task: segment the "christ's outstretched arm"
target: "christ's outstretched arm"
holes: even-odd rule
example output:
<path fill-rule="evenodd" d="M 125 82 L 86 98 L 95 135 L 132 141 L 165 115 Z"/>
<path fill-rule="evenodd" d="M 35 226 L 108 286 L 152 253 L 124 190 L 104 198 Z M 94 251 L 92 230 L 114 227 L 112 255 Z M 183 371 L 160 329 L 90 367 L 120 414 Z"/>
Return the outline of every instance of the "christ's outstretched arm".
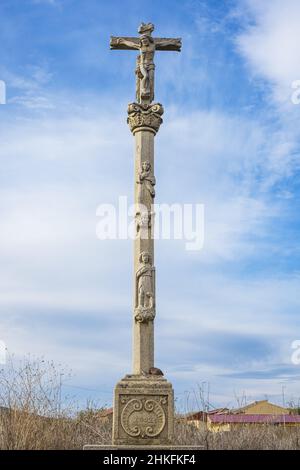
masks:
<path fill-rule="evenodd" d="M 139 38 L 131 37 L 119 37 L 111 36 L 110 43 L 110 49 L 129 50 L 138 50 L 140 47 L 140 40 Z"/>

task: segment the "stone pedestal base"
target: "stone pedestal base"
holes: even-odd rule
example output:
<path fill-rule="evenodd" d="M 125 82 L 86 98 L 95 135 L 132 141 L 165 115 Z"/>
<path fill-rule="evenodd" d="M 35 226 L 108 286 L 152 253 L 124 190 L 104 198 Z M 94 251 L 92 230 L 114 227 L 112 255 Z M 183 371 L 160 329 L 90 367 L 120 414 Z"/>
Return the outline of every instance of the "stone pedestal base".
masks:
<path fill-rule="evenodd" d="M 117 446 L 121 445 L 130 446 L 158 446 L 171 445 L 173 438 L 174 412 L 174 401 L 172 385 L 165 379 L 161 377 L 133 375 L 128 375 L 116 385 L 114 393 L 113 436 L 113 445 Z"/>
<path fill-rule="evenodd" d="M 163 446 L 153 445 L 149 445 L 144 447 L 140 446 L 116 445 L 117 446 L 111 445 L 101 445 L 93 444 L 91 445 L 84 445 L 83 450 L 87 450 L 108 451 L 106 450 L 115 451 L 121 450 L 128 451 L 141 451 L 145 450 L 150 451 L 163 451 L 170 450 L 174 451 L 187 450 L 204 450 L 206 446 L 202 445 L 195 446 L 191 445 L 175 445 L 169 446 L 165 445 Z"/>

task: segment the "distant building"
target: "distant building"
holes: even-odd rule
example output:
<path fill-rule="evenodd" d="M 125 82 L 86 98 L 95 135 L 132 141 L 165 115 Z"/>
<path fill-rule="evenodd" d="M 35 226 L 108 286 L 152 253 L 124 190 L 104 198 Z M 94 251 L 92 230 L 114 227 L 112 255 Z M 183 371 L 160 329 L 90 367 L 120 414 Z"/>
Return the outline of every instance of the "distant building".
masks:
<path fill-rule="evenodd" d="M 212 414 L 225 413 L 229 412 L 229 408 L 218 408 L 220 409 L 215 409 L 207 412 L 205 411 L 196 411 L 188 413 L 184 415 L 179 416 L 178 419 L 183 422 L 193 425 L 199 429 L 206 429 L 208 416 Z"/>
<path fill-rule="evenodd" d="M 200 430 L 208 430 L 213 432 L 228 431 L 234 428 L 251 425 L 261 425 L 294 426 L 300 426 L 300 415 L 293 414 L 291 410 L 271 403 L 265 400 L 257 401 L 236 409 L 220 408 L 207 411 L 196 411 L 183 415 L 177 417 L 178 420 L 194 426 Z"/>
<path fill-rule="evenodd" d="M 207 422 L 207 430 L 214 432 L 218 432 L 229 431 L 236 428 L 248 426 L 271 425 L 287 427 L 291 427 L 300 426 L 300 415 L 280 414 L 275 415 L 267 414 L 245 414 L 217 414 L 209 416 Z"/>
<path fill-rule="evenodd" d="M 186 414 L 177 416 L 177 420 L 180 422 L 195 426 L 199 429 L 205 429 L 206 427 L 207 417 L 207 413 L 202 411 L 195 411 Z"/>
<path fill-rule="evenodd" d="M 112 422 L 113 414 L 113 407 L 109 408 L 99 411 L 97 416 L 101 421 L 103 423 L 110 423 Z"/>
<path fill-rule="evenodd" d="M 240 408 L 234 410 L 230 413 L 239 414 L 246 414 L 250 415 L 252 414 L 254 415 L 258 414 L 271 415 L 290 414 L 290 410 L 286 408 L 273 404 L 268 402 L 268 400 L 262 400 L 260 401 L 256 401 L 250 404 Z"/>
<path fill-rule="evenodd" d="M 207 421 L 207 429 L 213 432 L 228 431 L 234 428 L 237 428 L 242 426 L 257 425 L 295 426 L 300 426 L 300 416 L 292 415 L 289 409 L 270 403 L 266 400 L 261 400 L 231 411 L 228 413 L 209 413 Z"/>

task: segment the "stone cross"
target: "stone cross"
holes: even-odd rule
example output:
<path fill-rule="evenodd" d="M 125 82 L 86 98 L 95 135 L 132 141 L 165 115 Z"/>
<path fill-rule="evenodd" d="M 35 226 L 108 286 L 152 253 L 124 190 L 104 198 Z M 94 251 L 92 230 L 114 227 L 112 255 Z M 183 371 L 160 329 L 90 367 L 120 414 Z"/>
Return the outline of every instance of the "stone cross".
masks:
<path fill-rule="evenodd" d="M 136 72 L 136 99 L 138 103 L 150 104 L 154 99 L 154 69 L 155 71 L 154 57 L 155 51 L 181 51 L 181 38 L 153 38 L 152 33 L 154 29 L 154 25 L 151 23 L 146 24 L 142 23 L 138 30 L 140 37 L 111 37 L 110 44 L 110 49 L 135 50 L 139 50 L 141 54 L 137 57 Z"/>
<path fill-rule="evenodd" d="M 142 23 L 138 31 L 141 37 L 111 37 L 110 44 L 111 49 L 139 50 L 136 68 L 136 102 L 128 105 L 128 117 L 127 121 L 135 139 L 135 207 L 136 235 L 134 246 L 134 291 L 133 324 L 133 373 L 124 377 L 115 387 L 113 431 L 113 444 L 118 445 L 158 445 L 171 444 L 173 432 L 173 390 L 171 384 L 167 382 L 160 370 L 154 367 L 154 322 L 156 311 L 154 253 L 154 242 L 153 238 L 154 220 L 153 207 L 155 195 L 154 156 L 154 138 L 162 122 L 163 106 L 159 103 L 153 103 L 154 95 L 154 51 L 181 51 L 181 38 L 152 38 L 154 25 Z"/>

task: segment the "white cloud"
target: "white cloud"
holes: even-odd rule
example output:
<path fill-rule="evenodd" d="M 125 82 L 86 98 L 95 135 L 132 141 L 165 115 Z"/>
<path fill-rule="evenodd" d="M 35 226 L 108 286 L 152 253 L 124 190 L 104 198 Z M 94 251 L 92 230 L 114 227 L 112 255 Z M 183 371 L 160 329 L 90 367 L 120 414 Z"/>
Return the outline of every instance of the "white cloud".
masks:
<path fill-rule="evenodd" d="M 263 182 L 266 188 L 294 175 L 299 170 L 299 107 L 293 103 L 293 95 L 296 90 L 292 88 L 293 82 L 300 79 L 300 66 L 298 58 L 298 46 L 300 39 L 298 20 L 300 13 L 300 3 L 296 0 L 276 0 L 262 2 L 258 0 L 242 0 L 240 4 L 240 13 L 244 28 L 235 38 L 238 50 L 245 60 L 249 70 L 256 82 L 260 84 L 263 98 L 262 106 L 266 121 L 270 120 L 274 125 L 270 127 L 269 136 L 265 133 L 265 138 L 269 143 L 269 148 L 267 152 L 269 174 Z"/>
<path fill-rule="evenodd" d="M 54 97 L 50 97 L 46 90 L 46 86 L 50 83 L 53 78 L 53 76 L 46 65 L 41 66 L 39 65 L 28 65 L 23 68 L 23 74 L 17 74 L 12 72 L 4 67 L 1 67 L 1 74 L 4 78 L 10 92 L 9 95 L 8 104 L 11 105 L 17 104 L 25 108 L 38 110 L 41 109 L 55 109 L 55 101 Z M 12 90 L 16 91 L 12 97 Z"/>
<path fill-rule="evenodd" d="M 56 101 L 56 110 L 25 117 L 19 109 L 17 117 L 8 119 L 1 128 L 1 166 L 5 176 L 0 194 L 0 253 L 3 261 L 0 267 L 1 295 L 0 299 L 2 335 L 9 348 L 19 354 L 30 351 L 59 360 L 63 358 L 78 374 L 79 380 L 92 382 L 101 368 L 98 385 L 111 383 L 128 369 L 130 358 L 130 328 L 124 330 L 122 321 L 129 327 L 131 319 L 131 242 L 99 242 L 95 235 L 97 205 L 102 202 L 115 202 L 120 194 L 131 194 L 133 166 L 133 140 L 125 124 L 125 106 L 96 99 L 92 102 L 65 98 Z M 254 247 L 247 237 L 256 237 L 255 250 L 259 251 L 259 239 L 268 229 L 270 219 L 280 214 L 281 206 L 268 201 L 267 192 L 257 181 L 256 172 L 277 179 L 285 175 L 286 168 L 269 164 L 269 152 L 285 154 L 284 137 L 274 139 L 266 145 L 268 130 L 257 121 L 244 120 L 218 112 L 195 112 L 183 115 L 175 110 L 167 117 L 157 140 L 156 172 L 159 176 L 157 184 L 157 202 L 203 202 L 206 206 L 206 240 L 203 252 L 192 258 L 171 243 L 165 253 L 169 258 L 161 258 L 158 320 L 160 329 L 158 355 L 170 371 L 180 388 L 185 379 L 195 382 L 200 374 L 212 377 L 225 369 L 199 359 L 203 352 L 195 351 L 193 369 L 178 373 L 177 359 L 171 361 L 167 358 L 168 350 L 178 349 L 184 338 L 187 363 L 190 349 L 185 345 L 197 346 L 198 340 L 190 334 L 196 331 L 212 335 L 221 330 L 227 333 L 277 336 L 280 332 L 271 324 L 278 313 L 269 304 L 283 305 L 287 298 L 277 303 L 270 296 L 272 289 L 280 290 L 275 281 L 265 288 L 231 280 L 230 276 L 206 275 L 209 263 L 216 270 L 225 262 L 248 258 Z M 77 333 L 70 334 L 69 327 L 76 318 L 79 323 Z M 299 287 L 293 281 L 282 290 L 292 293 Z M 101 320 L 98 338 L 91 318 Z M 263 317 L 253 324 L 253 311 L 260 311 Z M 167 281 L 172 268 L 172 285 L 169 293 Z M 67 326 L 61 326 L 61 318 L 69 318 Z M 112 374 L 110 364 L 118 364 Z M 188 284 L 184 282 L 183 273 L 187 273 Z M 80 332 L 84 324 L 84 343 Z M 98 346 L 88 346 L 95 340 Z M 290 332 L 288 325 L 285 334 Z"/>
<path fill-rule="evenodd" d="M 124 120 L 102 112 L 96 112 L 92 103 L 90 113 L 75 106 L 74 113 L 63 115 L 41 116 L 9 122 L 1 129 L 2 137 L 1 153 L 8 178 L 1 192 L 0 208 L 2 213 L 0 238 L 2 249 L 7 253 L 23 253 L 49 258 L 51 262 L 54 250 L 67 255 L 80 244 L 92 246 L 97 250 L 101 248 L 95 244 L 96 210 L 98 204 L 116 202 L 120 193 L 130 197 L 133 171 L 132 140 Z M 269 160 L 269 151 L 275 157 L 288 151 L 279 138 L 265 147 L 267 129 L 263 129 L 259 122 L 237 119 L 221 113 L 195 112 L 179 118 L 175 112 L 169 118 L 158 141 L 161 158 L 157 159 L 158 182 L 157 202 L 205 203 L 205 243 L 202 255 L 205 261 L 233 259 L 251 255 L 252 241 L 247 240 L 247 236 L 263 238 L 273 218 L 280 214 L 280 205 L 269 201 L 260 190 L 256 177 L 257 168 L 270 179 L 277 179 L 285 176 L 285 168 L 274 164 L 272 169 Z M 178 185 L 174 185 L 179 170 L 181 177 Z M 114 138 L 116 125 L 119 129 L 118 139 Z M 199 136 L 198 129 L 205 129 L 205 133 Z M 99 102 L 99 109 L 106 108 Z M 175 139 L 181 131 L 181 139 Z"/>
<path fill-rule="evenodd" d="M 241 3 L 244 16 L 251 18 L 245 32 L 238 36 L 237 41 L 238 48 L 248 62 L 254 73 L 269 81 L 273 88 L 273 97 L 280 102 L 290 100 L 292 92 L 292 82 L 300 78 L 300 64 L 298 59 L 299 51 L 300 32 L 299 27 L 300 4 L 298 0 L 275 0 L 262 2 L 258 0 L 247 0 Z"/>

